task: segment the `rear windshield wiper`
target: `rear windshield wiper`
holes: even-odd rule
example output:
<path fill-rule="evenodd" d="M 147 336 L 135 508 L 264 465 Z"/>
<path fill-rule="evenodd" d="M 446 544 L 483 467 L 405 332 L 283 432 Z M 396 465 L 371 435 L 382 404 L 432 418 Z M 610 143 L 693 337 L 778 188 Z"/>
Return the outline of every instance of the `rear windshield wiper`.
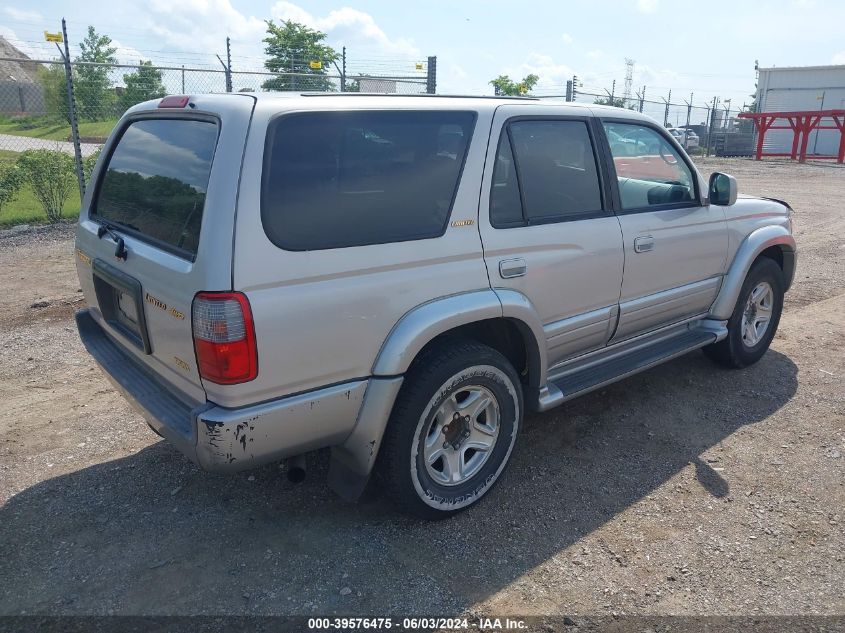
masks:
<path fill-rule="evenodd" d="M 97 230 L 97 235 L 100 240 L 106 233 L 113 239 L 116 245 L 115 253 L 114 254 L 116 258 L 126 261 L 128 253 L 126 248 L 124 239 L 117 233 L 115 231 L 118 227 L 105 222 L 101 222 Z"/>

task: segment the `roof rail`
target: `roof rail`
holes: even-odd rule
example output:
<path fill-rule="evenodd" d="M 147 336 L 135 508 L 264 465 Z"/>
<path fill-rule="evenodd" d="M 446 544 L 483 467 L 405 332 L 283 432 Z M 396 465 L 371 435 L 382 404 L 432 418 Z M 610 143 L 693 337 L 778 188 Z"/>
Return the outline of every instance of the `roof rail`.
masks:
<path fill-rule="evenodd" d="M 483 99 L 494 100 L 540 101 L 540 97 L 526 96 L 505 96 L 483 95 L 431 94 L 426 93 L 414 94 L 378 93 L 352 92 L 302 92 L 300 96 L 313 97 L 363 96 L 396 97 L 418 97 L 441 98 Z"/>

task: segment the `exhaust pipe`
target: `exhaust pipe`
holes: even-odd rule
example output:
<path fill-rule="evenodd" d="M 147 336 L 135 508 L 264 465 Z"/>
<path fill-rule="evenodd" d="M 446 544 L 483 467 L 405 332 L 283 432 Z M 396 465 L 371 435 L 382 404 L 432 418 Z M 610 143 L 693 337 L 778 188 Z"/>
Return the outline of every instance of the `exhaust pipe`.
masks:
<path fill-rule="evenodd" d="M 306 459 L 305 454 L 301 454 L 296 456 L 292 457 L 287 460 L 287 477 L 290 482 L 295 483 L 301 483 L 305 480 L 307 472 Z"/>

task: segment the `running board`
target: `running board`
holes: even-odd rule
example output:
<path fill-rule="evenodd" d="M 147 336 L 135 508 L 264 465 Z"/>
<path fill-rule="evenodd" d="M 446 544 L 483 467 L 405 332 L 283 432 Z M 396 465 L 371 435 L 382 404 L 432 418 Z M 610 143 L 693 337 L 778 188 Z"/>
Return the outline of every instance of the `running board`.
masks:
<path fill-rule="evenodd" d="M 540 395 L 540 410 L 545 411 L 571 399 L 650 368 L 724 338 L 716 328 L 693 327 L 679 332 L 667 337 L 660 337 L 653 341 L 632 345 L 626 345 L 621 349 L 608 348 L 583 360 L 573 362 L 550 372 L 549 382 Z M 720 322 L 720 330 L 725 328 Z"/>

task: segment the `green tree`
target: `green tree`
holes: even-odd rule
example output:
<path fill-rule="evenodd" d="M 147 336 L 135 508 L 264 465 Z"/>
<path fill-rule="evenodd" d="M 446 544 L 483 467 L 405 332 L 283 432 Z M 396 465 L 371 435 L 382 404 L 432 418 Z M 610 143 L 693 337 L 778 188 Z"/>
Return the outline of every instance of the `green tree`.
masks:
<path fill-rule="evenodd" d="M 63 66 L 56 64 L 51 64 L 47 66 L 38 66 L 37 77 L 42 88 L 47 115 L 53 119 L 70 122 L 68 105 L 66 76 Z"/>
<path fill-rule="evenodd" d="M 632 110 L 636 109 L 635 105 L 632 104 L 628 106 L 625 105 L 625 100 L 620 97 L 614 97 L 612 100 L 610 96 L 605 97 L 598 97 L 594 100 L 594 104 L 601 105 L 609 105 L 620 108 L 626 108 Z"/>
<path fill-rule="evenodd" d="M 0 162 L 0 214 L 2 214 L 3 207 L 14 199 L 19 191 L 23 183 L 23 176 L 21 171 L 15 163 L 6 159 Z"/>
<path fill-rule="evenodd" d="M 264 82 L 262 86 L 264 90 L 281 91 L 306 90 L 311 91 L 333 91 L 337 88 L 327 75 L 329 68 L 339 57 L 338 53 L 331 47 L 323 43 L 326 37 L 325 33 L 311 29 L 304 25 L 287 20 L 277 25 L 271 20 L 267 20 L 267 36 L 263 40 L 267 57 L 265 67 L 271 72 L 281 74 Z M 311 62 L 320 62 L 320 68 L 311 68 Z M 287 75 L 280 73 L 294 73 Z"/>
<path fill-rule="evenodd" d="M 162 72 L 153 66 L 151 61 L 141 61 L 137 71 L 124 76 L 125 88 L 119 98 L 119 105 L 122 113 L 134 105 L 145 101 L 162 97 L 167 93 L 162 81 Z"/>
<path fill-rule="evenodd" d="M 540 78 L 534 74 L 529 74 L 519 82 L 512 80 L 506 75 L 501 75 L 488 83 L 494 86 L 495 95 L 506 96 L 520 96 L 529 95 L 531 91 L 538 82 Z"/>
<path fill-rule="evenodd" d="M 113 116 L 116 97 L 110 85 L 109 73 L 110 69 L 104 66 L 98 66 L 76 65 L 75 70 L 75 94 L 80 118 L 88 120 L 101 120 Z M 103 64 L 113 64 L 117 62 L 115 55 L 117 49 L 111 45 L 112 41 L 108 36 L 98 34 L 93 26 L 89 26 L 86 37 L 79 43 L 80 55 L 73 61 L 80 62 Z"/>
<path fill-rule="evenodd" d="M 34 195 L 40 204 L 50 222 L 58 222 L 61 218 L 64 205 L 71 193 L 76 189 L 75 166 L 73 157 L 63 152 L 44 149 L 24 151 L 18 159 L 18 164 L 25 179 L 30 185 Z"/>

